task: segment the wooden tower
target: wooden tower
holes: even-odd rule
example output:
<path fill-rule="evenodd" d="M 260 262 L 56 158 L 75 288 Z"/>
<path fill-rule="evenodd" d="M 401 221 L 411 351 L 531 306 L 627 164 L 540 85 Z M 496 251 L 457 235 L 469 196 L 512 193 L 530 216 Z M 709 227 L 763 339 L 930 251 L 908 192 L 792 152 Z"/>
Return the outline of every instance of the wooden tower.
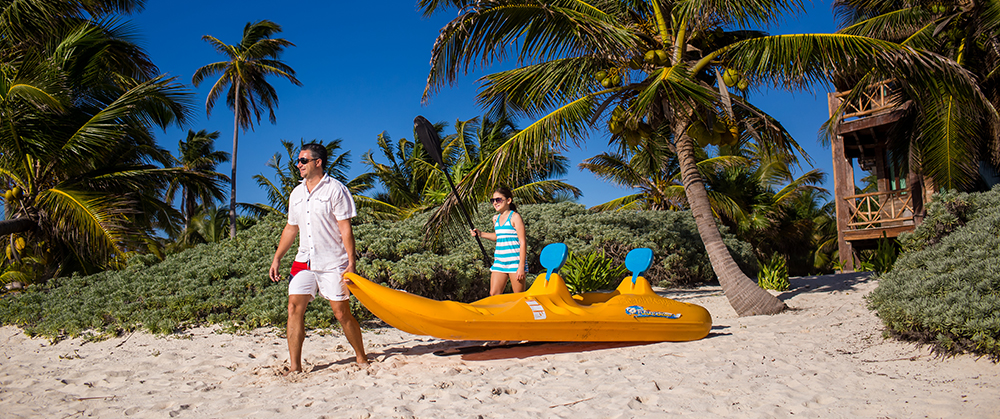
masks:
<path fill-rule="evenodd" d="M 899 123 L 907 105 L 899 103 L 891 82 L 884 82 L 869 90 L 857 103 L 848 104 L 844 117 L 836 126 L 836 135 L 832 142 L 832 149 L 837 227 L 840 263 L 845 272 L 854 271 L 860 250 L 875 248 L 881 237 L 894 238 L 904 231 L 912 231 L 923 219 L 925 198 L 930 192 L 924 186 L 925 181 L 919 174 L 907 169 L 894 166 L 888 156 L 887 144 L 895 123 Z M 856 194 L 855 179 L 855 160 L 859 169 L 872 172 L 877 180 L 877 192 Z M 828 110 L 832 116 L 849 92 L 828 93 Z"/>

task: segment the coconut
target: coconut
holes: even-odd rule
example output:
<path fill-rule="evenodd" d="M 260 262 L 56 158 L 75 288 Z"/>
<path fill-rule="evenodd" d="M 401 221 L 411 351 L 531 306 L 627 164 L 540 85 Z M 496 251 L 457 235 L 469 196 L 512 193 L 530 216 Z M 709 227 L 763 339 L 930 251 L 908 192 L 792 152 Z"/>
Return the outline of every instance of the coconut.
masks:
<path fill-rule="evenodd" d="M 723 81 L 725 85 L 731 87 L 737 85 L 742 77 L 738 72 L 732 69 L 726 69 L 723 74 Z"/>
<path fill-rule="evenodd" d="M 666 51 L 662 50 L 663 49 L 659 49 L 654 51 L 654 52 L 656 56 L 656 60 L 655 64 L 658 65 L 666 65 L 669 61 L 669 57 Z"/>
<path fill-rule="evenodd" d="M 643 58 L 646 63 L 652 64 L 656 64 L 656 60 L 657 58 L 656 54 L 656 50 L 649 50 L 644 54 Z"/>

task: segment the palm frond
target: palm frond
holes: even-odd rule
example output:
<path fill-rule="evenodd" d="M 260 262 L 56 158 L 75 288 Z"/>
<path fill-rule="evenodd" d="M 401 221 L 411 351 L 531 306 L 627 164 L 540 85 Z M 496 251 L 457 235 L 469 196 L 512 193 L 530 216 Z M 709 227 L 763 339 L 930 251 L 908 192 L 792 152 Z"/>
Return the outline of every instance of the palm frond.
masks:
<path fill-rule="evenodd" d="M 593 206 L 589 210 L 598 212 L 613 211 L 648 210 L 647 195 L 640 193 L 632 194 L 617 198 L 607 202 Z"/>
<path fill-rule="evenodd" d="M 526 0 L 506 0 L 477 3 L 477 7 L 462 14 L 443 28 L 432 50 L 431 69 L 424 95 L 424 100 L 443 85 L 454 83 L 460 73 L 475 69 L 474 59 L 485 65 L 514 53 L 518 63 L 550 60 L 558 57 L 583 54 L 594 50 L 617 56 L 634 55 L 626 52 L 636 50 L 635 41 L 628 31 L 614 24 L 613 17 L 582 1 L 569 1 L 544 4 Z"/>

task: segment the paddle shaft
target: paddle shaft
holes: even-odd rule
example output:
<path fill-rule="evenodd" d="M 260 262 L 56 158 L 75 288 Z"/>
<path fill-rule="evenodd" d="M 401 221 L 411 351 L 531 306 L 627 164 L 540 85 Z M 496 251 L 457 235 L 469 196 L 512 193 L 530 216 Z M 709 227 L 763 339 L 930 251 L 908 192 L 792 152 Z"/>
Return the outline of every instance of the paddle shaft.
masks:
<path fill-rule="evenodd" d="M 443 159 L 442 152 L 440 145 L 441 141 L 431 123 L 423 117 L 418 115 L 414 120 L 414 130 L 424 147 L 424 148 L 441 167 L 452 190 L 458 202 L 460 210 L 469 224 L 470 229 L 475 229 L 470 217 L 464 206 L 461 196 L 451 178 L 446 165 Z M 484 258 L 483 261 L 487 268 L 491 267 L 490 259 L 481 241 L 480 235 L 476 235 L 476 240 Z"/>
<path fill-rule="evenodd" d="M 460 209 L 471 229 L 475 229 L 473 222 L 472 224 L 471 218 L 465 208 L 462 200 L 451 178 L 446 169 L 444 171 L 449 184 L 451 186 L 452 190 L 456 197 Z M 491 266 L 488 255 L 480 239 L 479 235 L 476 235 L 476 240 L 484 258 L 484 263 L 488 269 Z"/>

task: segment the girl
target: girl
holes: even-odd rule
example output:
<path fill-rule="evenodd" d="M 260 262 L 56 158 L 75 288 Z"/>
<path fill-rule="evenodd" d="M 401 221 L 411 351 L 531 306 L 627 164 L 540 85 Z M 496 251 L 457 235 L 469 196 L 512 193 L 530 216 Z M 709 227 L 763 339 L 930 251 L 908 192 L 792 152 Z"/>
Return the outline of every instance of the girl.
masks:
<path fill-rule="evenodd" d="M 509 278 L 514 293 L 523 292 L 526 287 L 526 245 L 524 224 L 522 218 L 516 211 L 516 206 L 513 202 L 512 193 L 507 187 L 499 187 L 493 193 L 490 202 L 498 213 L 493 219 L 495 233 L 482 232 L 477 229 L 470 230 L 472 235 L 496 241 L 497 243 L 494 255 L 494 262 L 491 268 L 490 295 L 502 294 Z"/>

